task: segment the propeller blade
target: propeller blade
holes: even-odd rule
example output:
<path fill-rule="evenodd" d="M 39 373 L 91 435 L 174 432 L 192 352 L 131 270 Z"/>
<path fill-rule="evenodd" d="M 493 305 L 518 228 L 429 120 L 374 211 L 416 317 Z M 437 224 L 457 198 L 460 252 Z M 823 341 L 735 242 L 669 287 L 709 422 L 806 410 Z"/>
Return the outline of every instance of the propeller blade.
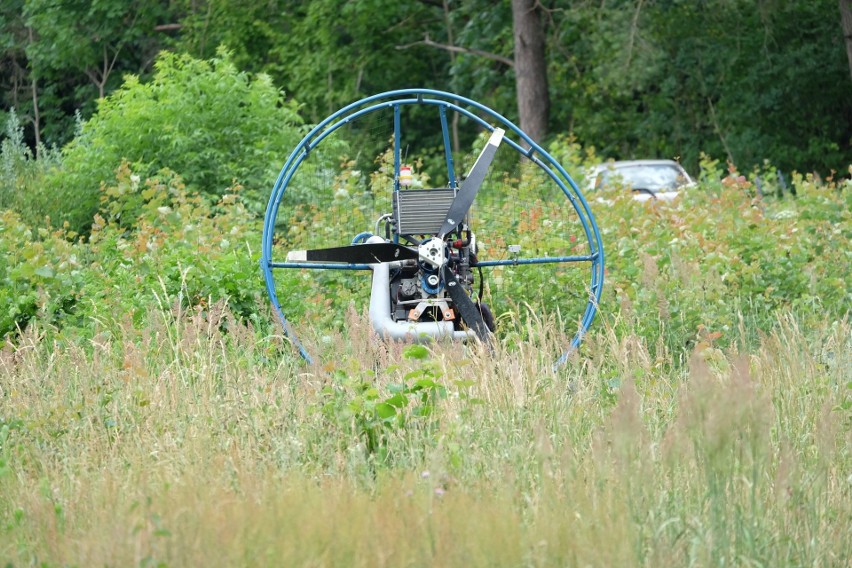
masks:
<path fill-rule="evenodd" d="M 475 332 L 479 339 L 486 343 L 490 343 L 490 333 L 480 311 L 459 282 L 449 264 L 444 264 L 441 270 L 446 287 L 453 302 L 457 308 L 464 322 Z"/>
<path fill-rule="evenodd" d="M 320 249 L 290 251 L 287 256 L 287 260 L 291 262 L 331 262 L 354 263 L 368 263 L 366 264 L 389 262 L 418 258 L 418 251 L 395 243 L 370 243 Z"/>
<path fill-rule="evenodd" d="M 503 129 L 495 128 L 491 136 L 464 181 L 460 190 L 451 204 L 446 218 L 437 236 L 442 238 L 458 226 L 467 214 L 476 196 L 505 133 Z"/>

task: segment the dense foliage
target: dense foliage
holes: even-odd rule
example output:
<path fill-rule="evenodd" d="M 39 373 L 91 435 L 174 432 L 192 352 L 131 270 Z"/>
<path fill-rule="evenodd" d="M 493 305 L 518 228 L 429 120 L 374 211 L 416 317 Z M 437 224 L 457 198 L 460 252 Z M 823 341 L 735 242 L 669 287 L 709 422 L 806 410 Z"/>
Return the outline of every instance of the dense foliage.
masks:
<path fill-rule="evenodd" d="M 601 309 L 603 324 L 621 334 L 631 330 L 654 340 L 651 351 L 662 360 L 677 364 L 697 343 L 710 337 L 715 344 L 728 345 L 742 326 L 754 337 L 773 328 L 778 310 L 792 310 L 808 321 L 846 318 L 852 297 L 848 274 L 852 273 L 852 259 L 846 245 L 852 237 L 849 181 L 822 183 L 811 177 L 796 176 L 784 197 L 769 195 L 772 171 L 751 173 L 752 182 L 734 171 L 724 176 L 714 161 L 704 163 L 703 181 L 673 204 L 641 205 L 626 195 L 590 196 L 603 234 L 608 269 Z M 228 302 L 235 313 L 248 321 L 271 321 L 265 310 L 258 261 L 259 221 L 244 207 L 241 186 L 233 186 L 216 199 L 196 192 L 177 174 L 167 168 L 150 175 L 125 161 L 102 187 L 90 237 L 84 240 L 65 230 L 39 229 L 36 233 L 11 210 L 4 213 L 0 243 L 5 259 L 0 275 L 3 279 L 3 333 L 12 338 L 30 323 L 50 326 L 63 334 L 90 336 L 92 325 L 126 317 L 141 325 L 152 306 L 162 305 L 159 296 L 180 297 L 180 309 L 199 309 L 219 301 Z M 363 277 L 322 270 L 308 275 L 286 270 L 279 280 L 285 312 L 316 340 L 345 324 L 341 314 L 364 309 L 368 287 Z M 581 307 L 585 277 L 574 272 L 520 270 L 517 277 L 508 269 L 500 276 L 486 274 L 490 300 L 505 322 L 504 339 L 513 341 L 515 329 L 529 315 L 548 310 L 558 290 L 571 291 Z M 321 206 L 297 207 L 292 225 L 280 235 L 289 249 L 310 245 L 309 238 L 338 233 L 340 219 L 358 214 L 357 197 L 339 197 Z M 546 235 L 549 240 L 569 238 L 549 229 L 547 204 L 539 202 L 537 216 L 521 223 L 537 223 L 522 234 L 525 251 Z M 538 186 L 534 177 L 507 181 L 505 207 L 509 207 Z M 488 223 L 487 235 L 510 234 L 518 218 L 502 207 Z M 578 160 L 576 144 L 562 143 L 553 148 L 569 162 Z M 762 195 L 755 183 L 762 174 Z"/>
<path fill-rule="evenodd" d="M 551 134 L 574 133 L 584 146 L 596 146 L 603 157 L 679 157 L 690 172 L 698 172 L 701 151 L 747 169 L 767 159 L 785 171 L 844 172 L 852 154 L 852 106 L 844 39 L 836 0 L 817 0 L 806 2 L 731 0 L 617 0 L 605 1 L 535 3 L 545 27 Z M 434 87 L 473 97 L 517 120 L 511 2 L 413 0 L 409 1 L 275 0 L 247 4 L 230 0 L 192 1 L 146 4 L 117 1 L 55 3 L 43 0 L 15 0 L 0 7 L 0 88 L 4 112 L 14 108 L 24 120 L 28 144 L 63 145 L 73 139 L 75 111 L 87 119 L 96 112 L 95 100 L 121 87 L 124 73 L 138 76 L 144 84 L 155 72 L 156 53 L 162 48 L 204 59 L 214 58 L 220 45 L 229 49 L 239 69 L 267 74 L 302 106 L 303 116 L 311 122 L 360 97 L 395 88 Z"/>
<path fill-rule="evenodd" d="M 256 213 L 261 210 L 280 167 L 280 156 L 296 143 L 299 118 L 292 105 L 284 105 L 283 94 L 263 75 L 252 78 L 236 69 L 223 50 L 218 57 L 208 62 L 166 53 L 158 59 L 152 80 L 144 83 L 132 76 L 128 76 L 123 86 L 101 102 L 97 114 L 83 126 L 81 133 L 64 149 L 64 167 L 45 183 L 56 193 L 44 196 L 52 202 L 68 202 L 73 199 L 78 205 L 74 210 L 44 204 L 47 211 L 55 210 L 54 221 L 69 221 L 73 230 L 86 231 L 97 208 L 98 187 L 111 178 L 121 160 L 130 160 L 143 178 L 166 166 L 181 175 L 190 188 L 208 195 L 220 195 L 236 182 L 247 188 L 246 199 Z"/>
<path fill-rule="evenodd" d="M 97 326 L 117 324 L 126 319 L 141 325 L 154 309 L 189 309 L 218 301 L 227 302 L 235 313 L 249 321 L 255 319 L 260 306 L 257 261 L 252 252 L 260 228 L 240 202 L 238 186 L 231 188 L 216 202 L 188 190 L 179 176 L 166 169 L 145 180 L 124 162 L 111 183 L 102 189 L 100 213 L 94 217 L 90 238 L 84 242 L 63 230 L 40 229 L 36 234 L 13 211 L 5 211 L 0 226 L 0 247 L 4 259 L 0 269 L 0 333 L 12 339 L 30 324 L 53 326 L 60 335 L 90 337 Z M 180 297 L 174 306 L 162 299 Z"/>

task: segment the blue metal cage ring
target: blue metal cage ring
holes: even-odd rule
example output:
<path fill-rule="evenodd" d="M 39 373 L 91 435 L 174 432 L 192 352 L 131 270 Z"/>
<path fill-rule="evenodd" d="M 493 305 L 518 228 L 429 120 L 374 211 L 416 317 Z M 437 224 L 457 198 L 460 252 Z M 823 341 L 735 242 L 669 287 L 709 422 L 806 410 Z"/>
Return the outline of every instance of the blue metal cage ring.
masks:
<path fill-rule="evenodd" d="M 311 129 L 290 153 L 272 189 L 264 219 L 261 264 L 269 297 L 286 335 L 306 361 L 313 360 L 284 313 L 304 312 L 312 301 L 303 284 L 316 277 L 312 292 L 341 283 L 327 276 L 330 271 L 373 271 L 372 285 L 350 287 L 370 290 L 370 318 L 378 334 L 395 339 L 448 335 L 460 339 L 490 335 L 496 313 L 507 306 L 531 303 L 576 323 L 576 332 L 554 365 L 561 365 L 578 346 L 595 317 L 604 282 L 604 253 L 599 229 L 588 203 L 573 179 L 557 160 L 508 119 L 478 102 L 451 93 L 425 89 L 406 89 L 382 93 L 359 100 L 335 112 Z M 470 169 L 465 177 L 456 173 L 462 164 Z M 323 219 L 311 226 L 307 220 Z"/>

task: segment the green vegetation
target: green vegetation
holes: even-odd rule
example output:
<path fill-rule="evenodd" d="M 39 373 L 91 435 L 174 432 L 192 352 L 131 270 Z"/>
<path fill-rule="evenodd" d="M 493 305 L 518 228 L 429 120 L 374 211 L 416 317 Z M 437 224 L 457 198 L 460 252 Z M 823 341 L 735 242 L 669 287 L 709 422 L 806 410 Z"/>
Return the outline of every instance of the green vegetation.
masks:
<path fill-rule="evenodd" d="M 548 566 L 558 564 L 677 566 L 738 564 L 843 566 L 852 551 L 849 539 L 852 396 L 849 322 L 836 321 L 809 328 L 788 313 L 778 313 L 774 330 L 749 349 L 696 348 L 688 366 L 664 370 L 650 354 L 654 341 L 632 333 L 619 338 L 606 323 L 597 326 L 593 341 L 557 375 L 551 371 L 546 326 L 527 344 L 499 346 L 493 356 L 440 344 L 424 351 L 373 343 L 356 321 L 352 335 L 334 337 L 334 363 L 306 370 L 280 338 L 240 324 L 220 303 L 202 313 L 155 310 L 145 326 L 137 329 L 128 321 L 79 344 L 50 341 L 36 326 L 0 354 L 0 537 L 0 556 L 14 565 L 247 565 L 266 564 L 350 566 L 403 565 Z"/>
<path fill-rule="evenodd" d="M 97 208 L 98 186 L 112 177 L 116 167 L 123 160 L 131 161 L 139 175 L 145 177 L 166 166 L 178 173 L 192 189 L 212 195 L 220 195 L 236 182 L 247 187 L 247 201 L 255 212 L 261 212 L 280 167 L 280 156 L 298 142 L 297 125 L 301 122 L 292 106 L 283 104 L 283 96 L 267 76 L 249 77 L 235 68 L 226 52 L 221 51 L 218 58 L 208 62 L 163 53 L 155 65 L 156 72 L 150 82 L 143 83 L 129 76 L 122 87 L 101 102 L 98 113 L 84 125 L 81 133 L 65 149 L 64 161 L 66 165 L 49 184 L 57 193 L 50 196 L 52 203 L 65 203 L 72 198 L 81 204 L 69 214 L 63 215 L 60 208 L 53 219 L 70 221 L 73 230 L 86 231 Z"/>
<path fill-rule="evenodd" d="M 690 173 L 698 172 L 701 152 L 748 169 L 766 159 L 784 171 L 843 172 L 852 158 L 852 103 L 846 42 L 851 42 L 846 3 L 835 0 L 784 1 L 776 0 L 581 0 L 546 3 L 515 1 L 536 14 L 544 45 L 542 78 L 550 103 L 545 121 L 551 137 L 573 133 L 585 147 L 595 146 L 604 158 L 679 158 Z M 146 83 L 156 72 L 157 53 L 166 50 L 208 61 L 225 45 L 239 69 L 266 74 L 302 107 L 304 118 L 312 123 L 354 100 L 383 91 L 409 87 L 429 87 L 455 92 L 482 102 L 518 122 L 512 3 L 475 0 L 437 2 L 433 0 L 267 0 L 260 2 L 177 0 L 166 3 L 129 5 L 123 0 L 57 3 L 53 0 L 6 0 L 0 10 L 0 113 L 14 108 L 26 126 L 27 143 L 63 146 L 74 138 L 75 112 L 87 120 L 97 112 L 100 99 L 119 89 L 128 73 Z M 177 164 L 159 164 L 181 171 Z"/>
<path fill-rule="evenodd" d="M 286 287 L 312 293 L 290 313 L 302 337 L 321 355 L 315 366 L 306 366 L 279 331 L 265 306 L 257 263 L 259 227 L 234 186 L 215 202 L 190 190 L 177 174 L 165 169 L 145 179 L 125 161 L 104 188 L 90 238 L 82 241 L 61 230 L 33 232 L 14 212 L 3 213 L 0 236 L 5 346 L 0 352 L 0 556 L 14 565 L 221 565 L 270 563 L 340 565 L 503 565 L 604 564 L 661 566 L 741 564 L 842 566 L 850 554 L 852 397 L 849 314 L 852 230 L 849 183 L 794 177 L 795 197 L 760 197 L 751 181 L 734 171 L 722 179 L 709 160 L 701 184 L 673 204 L 643 205 L 619 194 L 594 203 L 609 256 L 603 308 L 581 350 L 556 372 L 551 365 L 573 333 L 537 311 L 550 286 L 576 282 L 546 273 L 541 281 L 504 281 L 501 330 L 494 354 L 442 343 L 423 348 L 376 342 L 368 331 L 359 292 L 323 275 L 326 292 L 294 272 Z M 327 208 L 305 208 L 301 222 L 319 232 L 334 228 L 334 208 L 353 210 L 345 199 Z M 534 178 L 523 178 L 518 193 L 534 192 Z M 288 236 L 295 245 L 306 231 Z"/>
<path fill-rule="evenodd" d="M 493 353 L 479 345 L 383 343 L 374 337 L 365 318 L 369 274 L 286 270 L 275 280 L 286 315 L 317 362 L 302 362 L 269 309 L 258 264 L 262 209 L 276 175 L 305 125 L 363 95 L 420 82 L 475 98 L 515 118 L 511 7 L 487 2 L 240 2 L 172 2 L 143 13 L 116 0 L 65 3 L 18 0 L 0 6 L 0 62 L 5 124 L 0 157 L 0 566 L 319 565 L 323 566 L 786 565 L 845 566 L 852 555 L 852 326 L 852 195 L 848 89 L 834 2 L 581 2 L 544 12 L 551 102 L 548 147 L 573 175 L 602 157 L 680 156 L 700 182 L 671 203 L 636 203 L 627 192 L 587 195 L 602 230 L 607 270 L 600 311 L 581 348 L 556 370 L 552 364 L 570 342 L 588 295 L 588 268 L 563 265 L 489 270 L 484 293 L 500 322 Z M 310 155 L 285 197 L 273 245 L 277 251 L 345 243 L 389 208 L 388 125 L 379 120 L 345 127 Z M 482 251 L 583 251 L 582 235 L 561 194 L 547 193 L 540 174 L 501 156 L 473 211 Z M 433 140 L 413 127 L 405 144 L 420 177 L 441 181 Z M 454 149 L 459 169 L 482 142 L 462 119 Z"/>
<path fill-rule="evenodd" d="M 12 111 L 7 118 L 5 126 L 5 136 L 0 144 L 0 199 L 0 209 L 14 210 L 26 219 L 33 220 L 43 220 L 44 215 L 49 213 L 45 211 L 43 204 L 49 200 L 49 190 L 46 181 L 53 171 L 61 167 L 62 162 L 60 150 L 38 146 L 35 153 L 26 144 L 22 125 L 16 113 Z"/>
<path fill-rule="evenodd" d="M 70 240 L 74 235 L 62 230 L 39 229 L 36 235 L 11 211 L 4 211 L 0 228 L 0 246 L 4 260 L 0 268 L 0 307 L 4 316 L 0 321 L 0 333 L 13 336 L 33 319 L 56 326 L 59 334 L 71 333 L 91 337 L 99 324 L 108 321 L 117 323 L 124 317 L 140 323 L 155 301 L 152 291 L 182 297 L 176 310 L 226 299 L 236 313 L 245 318 L 256 317 L 261 287 L 245 283 L 258 281 L 258 263 L 251 251 L 260 228 L 238 199 L 239 187 L 235 187 L 215 203 L 188 190 L 178 176 L 166 170 L 142 182 L 126 163 L 119 168 L 114 184 L 103 189 L 101 214 L 96 215 L 89 240 Z"/>

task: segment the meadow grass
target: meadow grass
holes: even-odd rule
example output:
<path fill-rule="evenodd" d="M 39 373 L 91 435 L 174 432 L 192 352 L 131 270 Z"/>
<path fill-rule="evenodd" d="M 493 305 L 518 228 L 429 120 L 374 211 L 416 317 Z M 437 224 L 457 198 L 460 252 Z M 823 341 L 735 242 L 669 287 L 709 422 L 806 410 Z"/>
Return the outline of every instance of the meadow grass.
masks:
<path fill-rule="evenodd" d="M 0 350 L 0 561 L 9 566 L 460 566 L 847 566 L 852 554 L 852 372 L 849 321 L 837 321 L 804 330 L 793 315 L 783 315 L 758 344 L 719 350 L 711 341 L 698 344 L 685 364 L 675 365 L 639 335 L 613 333 L 612 320 L 601 322 L 565 366 L 551 368 L 566 339 L 552 322 L 533 318 L 517 324 L 491 352 L 480 346 L 431 345 L 427 354 L 376 341 L 352 313 L 350 335 L 316 337 L 325 352 L 315 366 L 304 365 L 281 337 L 265 336 L 233 319 L 225 306 L 214 306 L 203 312 L 154 312 L 140 330 L 128 322 L 106 325 L 85 345 L 30 327 L 17 344 Z M 389 418 L 378 409 L 398 392 L 408 393 Z"/>

